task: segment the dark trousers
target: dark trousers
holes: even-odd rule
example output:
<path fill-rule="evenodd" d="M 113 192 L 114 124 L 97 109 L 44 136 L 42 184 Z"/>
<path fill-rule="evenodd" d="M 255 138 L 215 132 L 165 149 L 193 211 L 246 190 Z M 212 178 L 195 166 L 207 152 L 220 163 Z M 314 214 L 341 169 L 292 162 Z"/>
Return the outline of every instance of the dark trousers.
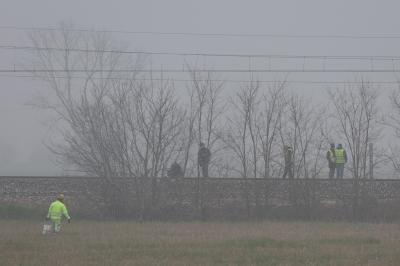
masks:
<path fill-rule="evenodd" d="M 287 175 L 289 178 L 293 178 L 294 177 L 293 174 L 293 168 L 289 165 L 287 166 L 285 166 L 283 177 L 284 178 L 286 178 Z"/>
<path fill-rule="evenodd" d="M 330 179 L 334 178 L 335 173 L 335 169 L 337 168 L 333 167 L 329 167 L 329 177 Z"/>
<path fill-rule="evenodd" d="M 202 176 L 206 178 L 208 177 L 208 164 L 203 164 L 202 166 L 201 164 Z"/>

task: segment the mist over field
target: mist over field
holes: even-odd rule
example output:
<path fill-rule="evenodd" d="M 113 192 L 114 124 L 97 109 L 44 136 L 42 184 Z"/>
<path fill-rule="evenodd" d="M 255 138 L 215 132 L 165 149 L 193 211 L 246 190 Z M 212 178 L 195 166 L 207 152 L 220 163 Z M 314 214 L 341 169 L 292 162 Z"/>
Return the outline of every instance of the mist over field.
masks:
<path fill-rule="evenodd" d="M 5 0 L 0 12 L 0 265 L 399 265 L 400 174 L 400 40 L 399 1 L 319 1 L 315 0 L 249 1 L 185 1 L 181 0 L 161 1 L 11 1 Z"/>
<path fill-rule="evenodd" d="M 6 3 L 1 15 L 2 45 L 11 47 L 0 49 L 1 64 L 2 70 L 27 69 L 33 64 L 31 51 L 20 47 L 33 46 L 27 35 L 31 32 L 30 28 L 58 28 L 62 20 L 78 29 L 110 30 L 113 42 L 124 50 L 157 53 L 142 55 L 147 69 L 182 70 L 189 65 L 204 70 L 246 70 L 246 72 L 234 72 L 212 73 L 215 79 L 228 80 L 224 85 L 223 98 L 227 101 L 252 78 L 261 81 L 287 81 L 286 89 L 300 95 L 317 106 L 326 105 L 326 88 L 348 87 L 351 82 L 358 84 L 361 79 L 372 82 L 379 82 L 372 87 L 379 95 L 379 111 L 386 114 L 390 112 L 388 96 L 397 86 L 396 72 L 379 72 L 379 70 L 398 70 L 396 34 L 398 26 L 395 12 L 397 4 L 394 0 L 380 4 L 375 1 L 351 2 L 341 1 L 327 4 L 316 1 L 297 2 L 291 1 L 242 3 L 226 1 L 200 3 L 183 1 L 152 1 L 116 4 L 111 7 L 104 1 L 79 3 L 79 9 L 73 3 L 59 4 L 47 1 L 25 2 L 23 7 L 11 1 Z M 49 145 L 50 139 L 62 144 L 62 138 L 54 126 L 54 113 L 33 109 L 27 105 L 43 94 L 49 96 L 43 81 L 31 78 L 32 72 L 19 73 L 2 72 L 1 119 L 5 125 L 0 132 L 1 168 L 2 175 L 66 175 L 74 166 L 57 163 L 58 159 L 43 144 Z M 173 73 L 163 72 L 163 78 L 176 80 L 174 86 L 179 98 L 185 99 L 180 105 L 187 103 L 186 87 L 191 86 L 189 73 Z M 386 153 L 393 143 L 392 133 L 387 132 L 379 145 Z M 394 172 L 383 167 L 384 177 L 392 177 Z M 281 70 L 281 72 L 250 72 L 256 70 Z M 262 94 L 270 83 L 260 83 Z M 343 137 L 331 137 L 336 142 L 344 142 Z M 160 78 L 160 73 L 153 72 L 153 78 Z M 330 72 L 339 69 L 352 72 Z M 240 80 L 245 82 L 229 82 L 229 80 Z M 306 72 L 314 69 L 321 72 Z M 221 54 L 234 56 L 212 56 Z M 324 149 L 329 145 L 326 140 Z M 372 72 L 359 72 L 365 70 Z"/>

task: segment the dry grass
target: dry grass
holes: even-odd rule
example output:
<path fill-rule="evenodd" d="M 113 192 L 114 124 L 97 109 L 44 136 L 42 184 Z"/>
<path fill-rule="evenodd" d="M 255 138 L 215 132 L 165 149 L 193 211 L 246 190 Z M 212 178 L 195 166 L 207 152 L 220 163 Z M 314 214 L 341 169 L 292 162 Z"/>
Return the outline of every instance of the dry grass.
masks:
<path fill-rule="evenodd" d="M 62 233 L 58 235 L 42 236 L 40 223 L 15 221 L 0 221 L 0 265 L 155 265 L 327 265 L 400 265 L 400 225 L 393 224 L 310 223 L 295 222 L 291 223 L 264 222 L 220 223 L 146 223 L 124 222 L 76 222 L 70 225 L 64 225 Z"/>

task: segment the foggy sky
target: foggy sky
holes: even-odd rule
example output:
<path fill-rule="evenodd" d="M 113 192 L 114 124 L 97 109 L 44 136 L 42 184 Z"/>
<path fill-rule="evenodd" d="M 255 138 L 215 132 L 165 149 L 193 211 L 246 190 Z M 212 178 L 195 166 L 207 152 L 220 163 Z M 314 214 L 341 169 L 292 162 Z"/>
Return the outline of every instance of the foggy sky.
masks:
<path fill-rule="evenodd" d="M 213 33 L 242 33 L 316 35 L 400 35 L 400 22 L 399 15 L 400 5 L 399 1 L 377 1 L 355 0 L 325 1 L 321 0 L 309 1 L 287 0 L 265 1 L 200 0 L 128 1 L 73 0 L 63 1 L 8 1 L 2 0 L 0 11 L 0 26 L 33 27 L 55 27 L 62 21 L 72 22 L 76 27 L 103 30 Z M 54 157 L 42 143 L 51 137 L 49 132 L 48 114 L 26 105 L 42 88 L 42 83 L 24 78 L 0 77 L 0 175 L 58 175 L 64 173 L 63 169 L 54 162 Z M 355 40 L 343 39 L 319 39 L 204 37 L 158 36 L 119 34 L 114 37 L 130 44 L 131 50 L 175 52 L 200 52 L 225 53 L 325 55 L 400 55 L 400 39 L 359 39 Z M 0 29 L 0 45 L 24 45 L 28 44 L 23 31 Z M 353 80 L 354 74 L 299 74 L 289 76 L 294 80 Z M 0 68 L 9 68 L 26 60 L 23 55 L 0 49 Z M 197 63 L 201 65 L 247 67 L 248 61 L 228 61 L 224 59 L 211 59 L 197 58 Z M 174 59 L 160 56 L 151 58 L 151 62 L 158 66 L 169 67 L 182 65 L 182 58 Z M 296 87 L 318 102 L 322 85 L 303 85 Z M 304 62 L 267 62 L 259 60 L 252 63 L 254 67 L 262 67 L 271 64 L 275 66 L 298 66 Z M 371 80 L 395 80 L 394 75 L 367 74 Z M 283 75 L 269 74 L 259 78 L 268 80 L 281 77 Z M 391 86 L 381 86 L 381 90 L 387 90 Z M 307 66 L 315 63 L 306 61 Z M 230 74 L 229 79 L 235 77 Z"/>

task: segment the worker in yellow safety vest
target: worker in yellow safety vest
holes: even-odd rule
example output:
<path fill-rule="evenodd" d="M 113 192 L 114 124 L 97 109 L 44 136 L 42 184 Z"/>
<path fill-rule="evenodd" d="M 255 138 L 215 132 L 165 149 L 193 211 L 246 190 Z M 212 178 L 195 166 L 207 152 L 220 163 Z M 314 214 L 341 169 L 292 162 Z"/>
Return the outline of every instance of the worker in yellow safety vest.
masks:
<path fill-rule="evenodd" d="M 46 217 L 46 219 L 51 221 L 52 223 L 52 228 L 54 233 L 56 233 L 60 232 L 61 226 L 61 222 L 63 215 L 67 220 L 69 224 L 71 219 L 68 213 L 68 211 L 64 203 L 64 196 L 65 195 L 61 194 L 59 196 L 58 194 L 56 201 L 52 202 L 49 208 L 48 213 Z"/>
<path fill-rule="evenodd" d="M 347 164 L 347 155 L 345 151 L 342 146 L 342 144 L 338 144 L 336 149 L 335 150 L 335 154 L 336 172 L 336 178 L 343 178 L 344 170 L 344 166 L 346 162 Z"/>

